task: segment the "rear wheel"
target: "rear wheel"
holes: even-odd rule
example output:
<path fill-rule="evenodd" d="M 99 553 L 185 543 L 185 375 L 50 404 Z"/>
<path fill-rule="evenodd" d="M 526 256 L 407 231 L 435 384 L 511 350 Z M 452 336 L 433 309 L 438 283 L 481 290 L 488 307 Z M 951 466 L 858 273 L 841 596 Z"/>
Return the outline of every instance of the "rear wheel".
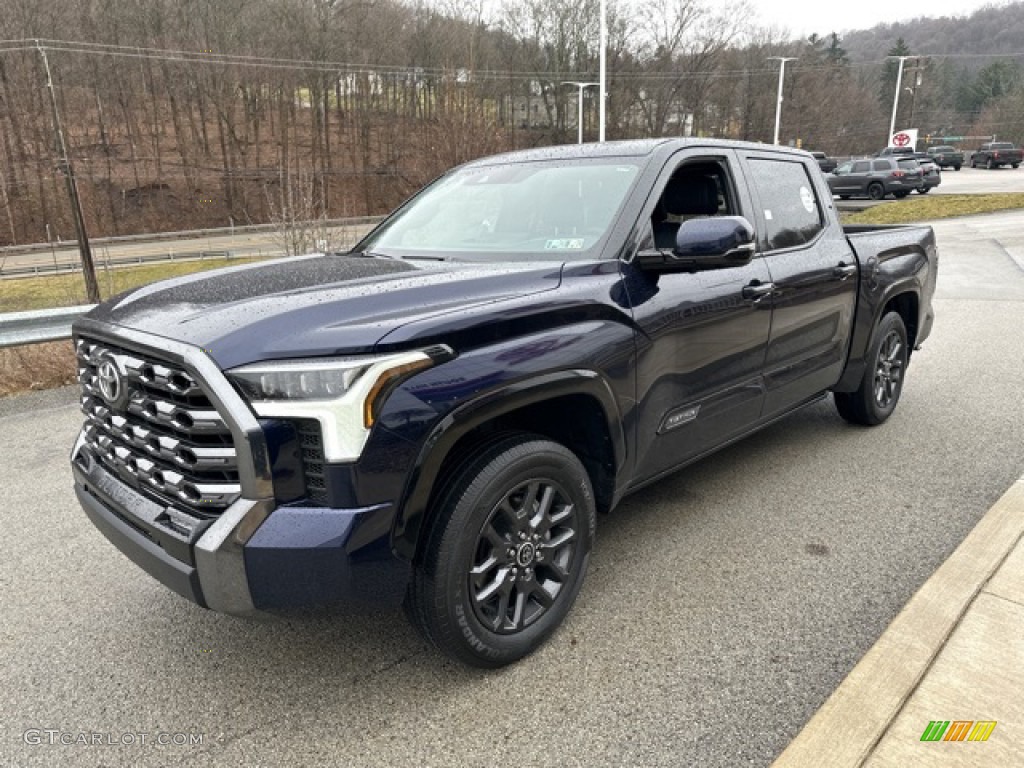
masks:
<path fill-rule="evenodd" d="M 905 191 L 901 190 L 902 191 L 897 191 L 893 193 L 893 196 L 898 199 L 906 198 L 909 194 L 909 191 Z"/>
<path fill-rule="evenodd" d="M 992 159 L 993 158 L 989 158 L 986 163 L 986 167 L 988 170 L 992 170 L 996 168 L 996 166 Z"/>
<path fill-rule="evenodd" d="M 926 194 L 930 191 L 931 187 L 922 187 L 917 190 L 919 194 Z"/>
<path fill-rule="evenodd" d="M 883 185 L 877 182 L 870 184 L 867 190 L 868 197 L 874 200 L 882 200 L 885 196 L 885 191 Z"/>
<path fill-rule="evenodd" d="M 596 512 L 589 477 L 577 457 L 562 445 L 538 437 L 522 434 L 503 438 L 457 472 L 436 509 L 422 562 L 416 567 L 406 605 L 411 619 L 431 642 L 447 655 L 473 666 L 493 668 L 509 664 L 533 652 L 556 630 L 574 603 L 583 581 L 596 529 Z"/>
<path fill-rule="evenodd" d="M 849 393 L 834 392 L 834 401 L 839 414 L 846 420 L 852 423 L 872 426 L 883 423 L 894 411 L 900 397 L 909 357 L 909 351 L 906 328 L 901 316 L 895 312 L 889 312 L 881 320 L 873 335 L 868 357 L 868 363 L 858 389 Z"/>
<path fill-rule="evenodd" d="M 955 165 L 954 168 L 955 171 L 960 171 L 961 169 L 961 165 Z"/>
<path fill-rule="evenodd" d="M 1011 165 L 1013 169 L 1017 169 L 1019 167 L 1019 163 L 1015 163 Z"/>

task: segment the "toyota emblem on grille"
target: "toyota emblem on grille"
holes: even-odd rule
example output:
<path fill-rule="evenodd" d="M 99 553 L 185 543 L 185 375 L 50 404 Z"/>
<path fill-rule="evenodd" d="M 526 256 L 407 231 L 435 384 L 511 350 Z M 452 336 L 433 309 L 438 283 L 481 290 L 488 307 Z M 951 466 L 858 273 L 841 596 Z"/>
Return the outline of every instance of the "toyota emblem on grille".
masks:
<path fill-rule="evenodd" d="M 111 359 L 106 359 L 98 365 L 97 376 L 100 392 L 104 400 L 113 407 L 120 401 L 124 392 L 124 387 L 121 375 L 115 362 Z"/>

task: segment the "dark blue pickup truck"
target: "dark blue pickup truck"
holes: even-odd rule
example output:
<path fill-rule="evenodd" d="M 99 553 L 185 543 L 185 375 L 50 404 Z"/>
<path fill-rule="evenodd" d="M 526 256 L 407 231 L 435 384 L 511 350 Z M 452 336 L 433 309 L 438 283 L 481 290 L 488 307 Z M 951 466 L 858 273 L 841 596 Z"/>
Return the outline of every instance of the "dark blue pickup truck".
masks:
<path fill-rule="evenodd" d="M 938 256 L 930 227 L 842 228 L 818 165 L 806 152 L 739 142 L 669 139 L 539 149 L 482 159 L 448 172 L 400 207 L 350 252 L 285 259 L 178 278 L 131 291 L 102 304 L 74 325 L 85 423 L 71 454 L 76 493 L 91 521 L 132 560 L 171 589 L 209 609 L 238 614 L 320 604 L 404 604 L 411 619 L 439 649 L 469 664 L 495 668 L 532 652 L 558 627 L 580 592 L 595 538 L 597 513 L 614 509 L 624 496 L 830 393 L 845 420 L 872 426 L 888 419 L 900 397 L 911 355 L 930 333 Z"/>

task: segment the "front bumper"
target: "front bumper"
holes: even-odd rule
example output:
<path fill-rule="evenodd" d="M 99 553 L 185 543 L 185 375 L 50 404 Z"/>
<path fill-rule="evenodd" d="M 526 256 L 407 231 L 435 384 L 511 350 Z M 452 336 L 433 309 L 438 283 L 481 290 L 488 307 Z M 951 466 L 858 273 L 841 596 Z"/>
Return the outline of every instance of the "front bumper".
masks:
<path fill-rule="evenodd" d="M 73 457 L 76 496 L 90 520 L 129 559 L 167 587 L 203 607 L 232 615 L 247 615 L 263 610 L 280 610 L 341 603 L 388 607 L 401 601 L 409 576 L 409 565 L 392 555 L 390 539 L 394 507 L 389 503 L 358 509 L 285 506 L 275 508 L 273 500 L 238 500 L 216 519 L 186 536 L 174 533 L 159 523 L 168 511 L 106 472 L 98 463 L 78 460 L 77 448 Z"/>

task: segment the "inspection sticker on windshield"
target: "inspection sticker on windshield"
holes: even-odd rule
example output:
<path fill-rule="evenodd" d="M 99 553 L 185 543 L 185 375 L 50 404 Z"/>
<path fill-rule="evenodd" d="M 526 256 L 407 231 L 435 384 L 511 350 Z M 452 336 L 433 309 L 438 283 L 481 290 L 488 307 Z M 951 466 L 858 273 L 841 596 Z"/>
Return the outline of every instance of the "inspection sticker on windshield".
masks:
<path fill-rule="evenodd" d="M 800 195 L 803 206 L 808 213 L 812 213 L 814 210 L 814 198 L 812 192 L 805 186 L 801 186 L 800 191 Z"/>
<path fill-rule="evenodd" d="M 545 244 L 545 249 L 550 250 L 557 250 L 570 249 L 579 250 L 584 248 L 584 238 L 565 238 L 563 239 L 548 239 Z"/>

